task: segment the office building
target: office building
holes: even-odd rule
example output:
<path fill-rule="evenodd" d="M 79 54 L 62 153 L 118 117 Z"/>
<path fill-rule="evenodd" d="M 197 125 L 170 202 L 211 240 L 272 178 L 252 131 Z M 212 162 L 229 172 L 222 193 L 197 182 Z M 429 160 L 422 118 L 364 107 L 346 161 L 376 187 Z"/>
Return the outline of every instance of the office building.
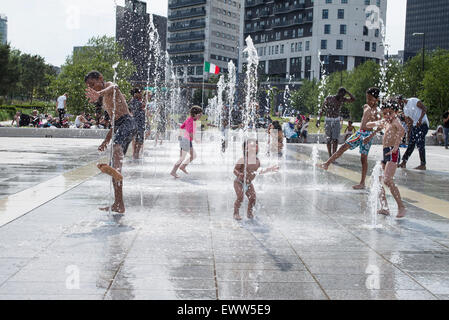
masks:
<path fill-rule="evenodd" d="M 321 66 L 320 61 L 324 63 L 325 71 L 329 73 L 344 70 L 351 70 L 367 60 L 372 60 L 379 62 L 384 59 L 384 49 L 382 45 L 381 27 L 386 20 L 387 0 L 260 0 L 245 0 L 243 37 L 251 36 L 257 49 L 260 60 L 259 68 L 262 81 L 269 79 L 271 84 L 285 84 L 289 82 L 300 85 L 302 79 L 320 78 Z"/>
<path fill-rule="evenodd" d="M 7 16 L 3 14 L 0 14 L 0 43 L 5 44 L 6 44 L 8 40 L 7 35 L 7 25 L 8 19 L 7 21 Z"/>
<path fill-rule="evenodd" d="M 423 45 L 425 45 L 426 51 L 431 51 L 439 48 L 444 49 L 449 49 L 449 1 L 445 0 L 407 0 L 406 26 L 405 35 L 404 56 L 405 62 L 409 59 L 422 51 Z"/>
<path fill-rule="evenodd" d="M 125 7 L 117 6 L 116 17 L 116 39 L 124 48 L 123 54 L 126 59 L 132 60 L 137 69 L 136 73 L 131 78 L 132 82 L 136 84 L 145 84 L 148 80 L 148 68 L 153 64 L 148 60 L 152 58 L 150 52 L 149 28 L 150 14 L 147 13 L 147 6 L 146 2 L 134 0 L 125 0 Z M 167 18 L 153 14 L 153 23 L 159 34 L 161 45 L 161 51 L 165 53 L 166 47 Z"/>
<path fill-rule="evenodd" d="M 168 0 L 168 52 L 173 63 L 176 67 L 176 72 L 181 81 L 192 82 L 203 82 L 204 61 L 208 61 L 218 66 L 222 72 L 226 72 L 228 62 L 232 60 L 237 65 L 239 54 L 239 37 L 241 13 L 243 9 L 241 0 Z M 209 78 L 209 74 L 205 74 L 205 79 Z"/>

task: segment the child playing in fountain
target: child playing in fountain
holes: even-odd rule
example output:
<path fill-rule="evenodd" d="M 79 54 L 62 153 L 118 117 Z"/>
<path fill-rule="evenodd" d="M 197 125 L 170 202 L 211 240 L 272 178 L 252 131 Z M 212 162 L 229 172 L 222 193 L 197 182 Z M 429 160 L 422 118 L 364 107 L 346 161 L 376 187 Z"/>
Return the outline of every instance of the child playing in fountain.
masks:
<path fill-rule="evenodd" d="M 244 193 L 248 198 L 248 204 L 247 217 L 251 220 L 254 216 L 252 211 L 256 201 L 256 194 L 255 189 L 252 183 L 255 178 L 258 171 L 258 174 L 264 174 L 268 172 L 277 172 L 280 167 L 275 166 L 259 171 L 260 165 L 260 161 L 257 157 L 258 151 L 258 141 L 254 139 L 249 139 L 243 142 L 243 150 L 244 156 L 239 160 L 235 166 L 234 171 L 236 178 L 234 182 L 234 187 L 237 197 L 234 206 L 234 219 L 241 220 L 239 210 L 244 198 Z"/>
<path fill-rule="evenodd" d="M 367 128 L 374 128 L 385 129 L 385 133 L 383 139 L 383 159 L 382 164 L 384 172 L 384 176 L 383 178 L 385 185 L 389 187 L 392 194 L 398 205 L 398 211 L 397 218 L 401 218 L 405 216 L 406 210 L 401 198 L 400 192 L 394 182 L 394 177 L 398 164 L 400 161 L 400 152 L 399 147 L 401 143 L 402 139 L 405 134 L 405 130 L 401 124 L 396 114 L 399 109 L 399 104 L 394 100 L 387 100 L 382 106 L 383 120 L 367 123 Z M 382 207 L 378 212 L 379 214 L 388 215 L 390 214 L 384 188 L 383 187 L 380 195 Z"/>
<path fill-rule="evenodd" d="M 355 127 L 353 125 L 353 121 L 348 121 L 348 125 L 344 132 L 345 136 L 344 141 L 345 141 L 350 137 L 356 132 Z"/>
<path fill-rule="evenodd" d="M 137 129 L 133 118 L 130 113 L 126 100 L 117 85 L 111 82 L 105 82 L 101 73 L 97 71 L 91 71 L 85 78 L 85 82 L 88 88 L 86 90 L 86 96 L 91 103 L 95 103 L 103 96 L 103 107 L 111 119 L 115 119 L 114 128 L 113 150 L 112 163 L 112 167 L 105 164 L 99 164 L 98 167 L 101 171 L 112 176 L 112 180 L 114 188 L 115 201 L 111 207 L 100 208 L 100 210 L 109 211 L 109 209 L 122 215 L 125 211 L 125 207 L 123 199 L 123 176 L 121 175 L 122 161 L 127 151 L 129 145 L 133 139 Z M 113 133 L 112 128 L 108 133 L 103 143 L 99 146 L 98 150 L 102 152 L 106 149 L 112 137 Z"/>
<path fill-rule="evenodd" d="M 187 165 L 193 161 L 196 157 L 192 142 L 193 141 L 196 129 L 196 125 L 195 121 L 197 121 L 202 117 L 203 111 L 201 107 L 197 106 L 193 106 L 190 111 L 190 116 L 186 120 L 179 128 L 184 129 L 184 137 L 179 136 L 180 142 L 180 158 L 175 164 L 170 174 L 175 178 L 179 178 L 176 172 L 179 169 L 185 173 L 188 174 L 186 170 Z M 189 152 L 190 154 L 190 158 L 184 162 L 184 160 Z"/>
<path fill-rule="evenodd" d="M 337 152 L 330 157 L 325 163 L 316 165 L 325 170 L 336 160 L 343 155 L 346 151 L 350 149 L 352 150 L 358 147 L 361 155 L 362 171 L 360 184 L 353 186 L 353 189 L 358 190 L 365 189 L 365 181 L 368 169 L 368 156 L 371 146 L 373 138 L 379 130 L 373 131 L 366 126 L 368 122 L 372 122 L 377 121 L 380 117 L 377 109 L 379 98 L 380 90 L 374 87 L 367 90 L 366 95 L 366 103 L 363 108 L 364 108 L 360 129 L 356 133 L 346 140 L 345 144 L 340 147 Z"/>

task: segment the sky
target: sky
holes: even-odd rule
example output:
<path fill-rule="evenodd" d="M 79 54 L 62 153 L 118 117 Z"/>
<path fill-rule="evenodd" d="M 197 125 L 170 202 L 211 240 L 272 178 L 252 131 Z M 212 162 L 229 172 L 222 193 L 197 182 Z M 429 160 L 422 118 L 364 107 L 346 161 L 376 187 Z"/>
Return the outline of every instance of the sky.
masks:
<path fill-rule="evenodd" d="M 115 36 L 115 4 L 124 5 L 124 0 L 4 0 L 0 0 L 0 13 L 6 14 L 8 18 L 8 40 L 13 47 L 29 54 L 38 54 L 44 57 L 48 63 L 57 66 L 61 66 L 72 52 L 74 46 L 84 46 L 91 37 L 104 35 Z M 404 44 L 406 5 L 406 0 L 388 0 L 386 40 L 390 46 L 390 54 L 395 53 L 399 50 L 403 50 Z M 167 16 L 167 0 L 146 0 L 149 13 Z"/>

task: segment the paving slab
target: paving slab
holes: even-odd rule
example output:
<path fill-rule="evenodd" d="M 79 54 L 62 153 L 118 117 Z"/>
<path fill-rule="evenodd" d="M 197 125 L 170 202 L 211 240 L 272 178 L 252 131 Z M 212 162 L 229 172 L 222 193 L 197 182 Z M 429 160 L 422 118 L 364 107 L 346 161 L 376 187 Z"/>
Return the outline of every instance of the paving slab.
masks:
<path fill-rule="evenodd" d="M 179 153 L 178 144 L 169 142 L 157 147 L 151 142 L 144 147 L 144 160 L 137 162 L 127 157 L 124 162 L 124 197 L 127 211 L 119 223 L 97 208 L 110 203 L 110 180 L 94 168 L 101 155 L 95 150 L 101 141 L 82 139 L 0 138 L 4 178 L 0 182 L 7 187 L 0 200 L 9 205 L 0 206 L 0 219 L 23 210 L 23 214 L 0 226 L 0 299 L 111 299 L 239 299 L 248 300 L 279 299 L 378 299 L 390 300 L 426 299 L 448 299 L 449 259 L 449 221 L 439 204 L 446 204 L 449 172 L 441 163 L 447 156 L 439 149 L 429 147 L 430 161 L 431 170 L 427 172 L 401 171 L 397 178 L 398 185 L 408 191 L 406 201 L 408 212 L 406 219 L 379 218 L 377 228 L 370 227 L 369 191 L 354 191 L 351 187 L 359 174 L 360 166 L 357 154 L 346 154 L 333 171 L 325 172 L 314 170 L 310 156 L 312 146 L 289 145 L 281 158 L 267 156 L 265 142 L 261 139 L 259 156 L 263 167 L 280 165 L 280 173 L 258 176 L 254 182 L 257 195 L 254 220 L 245 217 L 246 199 L 241 208 L 242 222 L 235 221 L 232 216 L 235 194 L 233 187 L 233 166 L 241 154 L 240 142 L 232 143 L 224 155 L 220 155 L 220 146 L 206 142 L 198 146 L 198 158 L 189 168 L 189 175 L 182 174 L 179 180 L 172 179 L 168 174 Z M 50 193 L 51 197 L 30 206 L 13 199 L 22 198 L 31 190 Z M 19 142 L 40 148 L 28 153 L 16 148 Z M 373 146 L 373 154 L 370 158 L 370 171 L 375 161 L 381 146 Z M 388 199 L 394 214 L 397 209 L 389 194 Z M 320 157 L 324 160 L 323 146 L 319 145 Z M 28 168 L 19 172 L 18 167 Z M 72 289 L 74 282 L 79 288 Z"/>

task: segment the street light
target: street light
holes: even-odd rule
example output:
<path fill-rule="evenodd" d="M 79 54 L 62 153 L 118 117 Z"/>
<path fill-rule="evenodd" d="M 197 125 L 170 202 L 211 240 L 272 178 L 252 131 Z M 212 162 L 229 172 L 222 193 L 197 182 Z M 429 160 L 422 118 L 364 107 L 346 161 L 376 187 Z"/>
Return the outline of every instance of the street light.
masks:
<path fill-rule="evenodd" d="M 343 70 L 344 62 L 340 60 L 335 60 L 335 63 L 340 64 L 342 66 L 340 72 L 340 87 L 342 86 L 342 82 Z"/>
<path fill-rule="evenodd" d="M 423 74 L 424 76 L 425 66 L 425 33 L 413 33 L 412 36 L 423 36 L 423 49 L 422 64 L 422 68 Z"/>

